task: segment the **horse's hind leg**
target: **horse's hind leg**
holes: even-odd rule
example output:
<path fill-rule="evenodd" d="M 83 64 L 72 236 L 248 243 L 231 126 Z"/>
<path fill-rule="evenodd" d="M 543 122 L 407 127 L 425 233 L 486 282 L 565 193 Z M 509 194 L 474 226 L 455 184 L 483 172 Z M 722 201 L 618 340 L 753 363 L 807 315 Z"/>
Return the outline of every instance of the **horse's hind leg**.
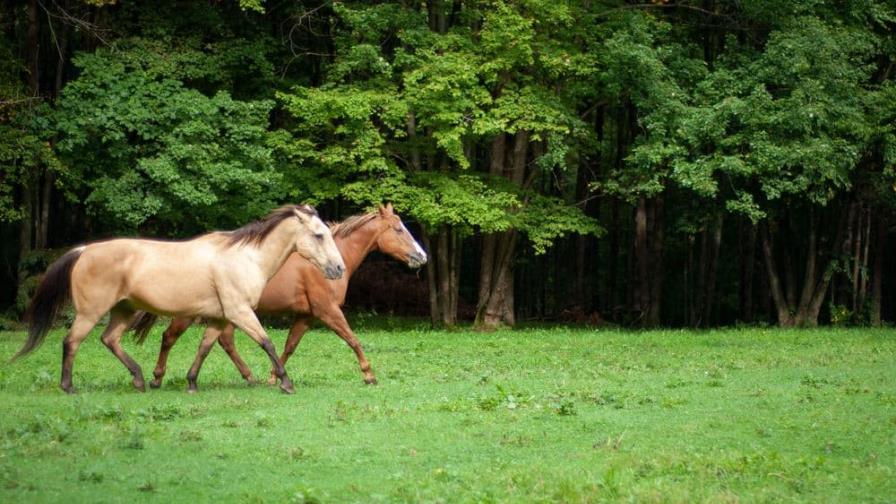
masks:
<path fill-rule="evenodd" d="M 154 378 L 150 383 L 150 387 L 155 388 L 159 388 L 166 371 L 168 355 L 171 349 L 183 333 L 189 328 L 192 323 L 192 319 L 182 318 L 175 318 L 170 324 L 163 334 L 160 351 L 157 359 L 157 363 L 153 372 Z"/>
<path fill-rule="evenodd" d="M 145 384 L 141 367 L 121 348 L 120 341 L 122 336 L 129 326 L 134 314 L 132 310 L 121 308 L 116 308 L 111 311 L 109 324 L 101 337 L 102 341 L 106 346 L 125 366 L 133 376 L 133 386 L 140 391 L 145 391 Z"/>
<path fill-rule="evenodd" d="M 233 324 L 228 324 L 217 340 L 220 346 L 225 350 L 232 361 L 239 371 L 242 376 L 247 382 L 252 383 L 253 381 L 251 370 L 241 357 L 237 351 L 234 340 L 234 333 L 235 329 Z"/>
<path fill-rule="evenodd" d="M 72 373 L 74 358 L 81 343 L 96 324 L 97 320 L 81 314 L 77 314 L 68 334 L 62 343 L 63 350 L 61 378 L 60 387 L 67 393 L 71 394 L 75 393 L 75 389 L 72 383 Z"/>
<path fill-rule="evenodd" d="M 196 382 L 198 374 L 205 359 L 221 333 L 225 324 L 220 321 L 213 321 L 208 324 L 193 364 L 187 374 L 188 388 L 188 392 L 193 393 L 197 392 L 197 387 Z"/>
<path fill-rule="evenodd" d="M 301 316 L 296 318 L 293 325 L 290 330 L 285 345 L 284 350 L 280 358 L 281 363 L 285 366 L 287 361 L 292 355 L 306 332 L 310 326 L 311 321 L 310 317 Z M 269 385 L 275 385 L 277 382 L 277 378 L 272 368 L 269 380 Z"/>

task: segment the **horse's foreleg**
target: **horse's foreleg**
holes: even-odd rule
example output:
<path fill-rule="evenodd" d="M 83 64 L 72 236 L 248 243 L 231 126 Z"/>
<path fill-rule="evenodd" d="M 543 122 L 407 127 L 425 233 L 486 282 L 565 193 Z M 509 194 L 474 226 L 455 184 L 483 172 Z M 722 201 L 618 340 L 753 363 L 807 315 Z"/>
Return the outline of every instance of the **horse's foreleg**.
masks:
<path fill-rule="evenodd" d="M 149 385 L 153 388 L 160 388 L 162 380 L 166 372 L 167 360 L 171 349 L 180 337 L 189 327 L 192 323 L 192 320 L 185 318 L 177 318 L 172 320 L 168 327 L 163 334 L 160 351 L 157 359 L 157 363 L 153 372 L 154 378 Z"/>
<path fill-rule="evenodd" d="M 310 326 L 311 318 L 302 316 L 296 319 L 290 330 L 285 346 L 284 350 L 280 358 L 281 363 L 285 366 L 286 362 L 291 356 L 300 342 L 303 336 Z M 273 385 L 276 384 L 277 378 L 272 368 L 269 380 L 269 384 Z"/>
<path fill-rule="evenodd" d="M 72 383 L 72 374 L 74 358 L 81 343 L 96 324 L 97 320 L 77 314 L 67 336 L 63 342 L 62 366 L 60 387 L 67 393 L 71 394 L 75 393 L 75 389 Z"/>
<path fill-rule="evenodd" d="M 245 332 L 263 348 L 268 355 L 274 368 L 275 375 L 280 381 L 280 387 L 283 392 L 290 394 L 294 392 L 294 387 L 277 355 L 273 344 L 258 320 L 254 312 L 247 306 L 230 315 L 230 321 Z"/>
<path fill-rule="evenodd" d="M 252 383 L 253 381 L 251 370 L 238 353 L 235 344 L 234 337 L 235 327 L 229 323 L 219 337 L 218 340 L 219 345 L 225 350 L 232 361 L 237 368 L 244 379 L 248 382 Z"/>
<path fill-rule="evenodd" d="M 192 365 L 187 374 L 188 388 L 188 393 L 195 393 L 197 389 L 196 381 L 203 362 L 214 345 L 221 333 L 225 324 L 219 321 L 214 321 L 209 323 L 205 331 L 196 356 Z"/>
<path fill-rule="evenodd" d="M 361 344 L 355 336 L 344 315 L 340 307 L 334 305 L 325 309 L 318 315 L 320 320 L 340 336 L 356 354 L 366 384 L 376 384 L 377 380 L 372 371 L 370 364 L 367 360 L 362 348 Z"/>
<path fill-rule="evenodd" d="M 121 337 L 128 327 L 133 316 L 133 311 L 115 309 L 111 313 L 109 324 L 101 337 L 102 341 L 113 354 L 122 362 L 132 375 L 134 387 L 141 391 L 145 391 L 145 384 L 141 368 L 122 348 L 120 344 Z"/>

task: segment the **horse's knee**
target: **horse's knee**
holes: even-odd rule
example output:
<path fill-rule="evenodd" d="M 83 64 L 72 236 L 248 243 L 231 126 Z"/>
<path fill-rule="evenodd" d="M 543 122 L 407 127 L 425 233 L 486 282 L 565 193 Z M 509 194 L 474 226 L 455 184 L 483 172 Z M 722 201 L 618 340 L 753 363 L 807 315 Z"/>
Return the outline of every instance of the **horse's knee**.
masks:
<path fill-rule="evenodd" d="M 179 333 L 172 331 L 169 327 L 163 334 L 163 345 L 168 348 L 169 348 L 175 344 L 180 335 Z"/>
<path fill-rule="evenodd" d="M 275 352 L 275 348 L 271 340 L 271 339 L 266 337 L 260 342 L 260 346 L 267 352 L 270 353 Z"/>

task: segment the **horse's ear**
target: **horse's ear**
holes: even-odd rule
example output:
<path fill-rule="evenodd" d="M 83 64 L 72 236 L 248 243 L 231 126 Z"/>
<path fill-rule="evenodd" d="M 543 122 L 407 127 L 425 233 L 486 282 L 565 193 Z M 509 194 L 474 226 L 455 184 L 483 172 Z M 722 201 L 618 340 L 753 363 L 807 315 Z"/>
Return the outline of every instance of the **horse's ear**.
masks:
<path fill-rule="evenodd" d="M 393 214 L 393 208 L 391 202 L 384 205 L 386 206 L 381 205 L 378 207 L 378 211 L 381 217 L 386 217 Z"/>
<path fill-rule="evenodd" d="M 389 215 L 393 213 L 393 206 L 391 202 L 387 202 L 385 206 L 385 209 Z"/>

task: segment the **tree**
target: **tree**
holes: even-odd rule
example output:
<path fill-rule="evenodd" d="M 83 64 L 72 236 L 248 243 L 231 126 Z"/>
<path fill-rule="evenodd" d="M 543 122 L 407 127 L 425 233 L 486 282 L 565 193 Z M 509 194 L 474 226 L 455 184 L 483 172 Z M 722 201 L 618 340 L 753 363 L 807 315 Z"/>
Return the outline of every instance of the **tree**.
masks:
<path fill-rule="evenodd" d="M 563 144 L 550 145 L 547 134 L 570 132 L 570 118 L 542 86 L 502 83 L 499 75 L 526 63 L 530 49 L 518 47 L 499 55 L 520 26 L 529 23 L 504 4 L 484 19 L 480 33 L 473 33 L 470 26 L 452 25 L 441 10 L 423 11 L 388 3 L 375 6 L 340 6 L 334 14 L 347 26 L 337 39 L 337 57 L 329 69 L 327 83 L 317 88 L 299 87 L 279 97 L 293 117 L 290 136 L 279 136 L 281 152 L 304 170 L 295 172 L 317 201 L 339 196 L 361 204 L 391 199 L 399 210 L 406 211 L 423 224 L 424 240 L 436 259 L 428 265 L 433 323 L 453 326 L 456 320 L 460 243 L 473 230 L 486 233 L 480 287 L 479 312 L 484 326 L 513 321 L 512 266 L 519 232 L 529 237 L 536 248 L 543 249 L 557 236 L 573 231 L 593 232 L 594 223 L 559 199 L 540 196 L 531 190 L 531 179 L 541 171 L 528 168 L 534 159 L 540 167 L 562 162 Z M 490 171 L 485 174 L 477 150 L 487 142 L 491 144 Z M 473 7 L 468 17 L 463 11 L 452 18 L 469 18 L 478 23 L 477 11 Z M 501 140 L 510 134 L 517 140 L 512 148 Z M 533 142 L 538 142 L 543 155 L 533 155 Z"/>

